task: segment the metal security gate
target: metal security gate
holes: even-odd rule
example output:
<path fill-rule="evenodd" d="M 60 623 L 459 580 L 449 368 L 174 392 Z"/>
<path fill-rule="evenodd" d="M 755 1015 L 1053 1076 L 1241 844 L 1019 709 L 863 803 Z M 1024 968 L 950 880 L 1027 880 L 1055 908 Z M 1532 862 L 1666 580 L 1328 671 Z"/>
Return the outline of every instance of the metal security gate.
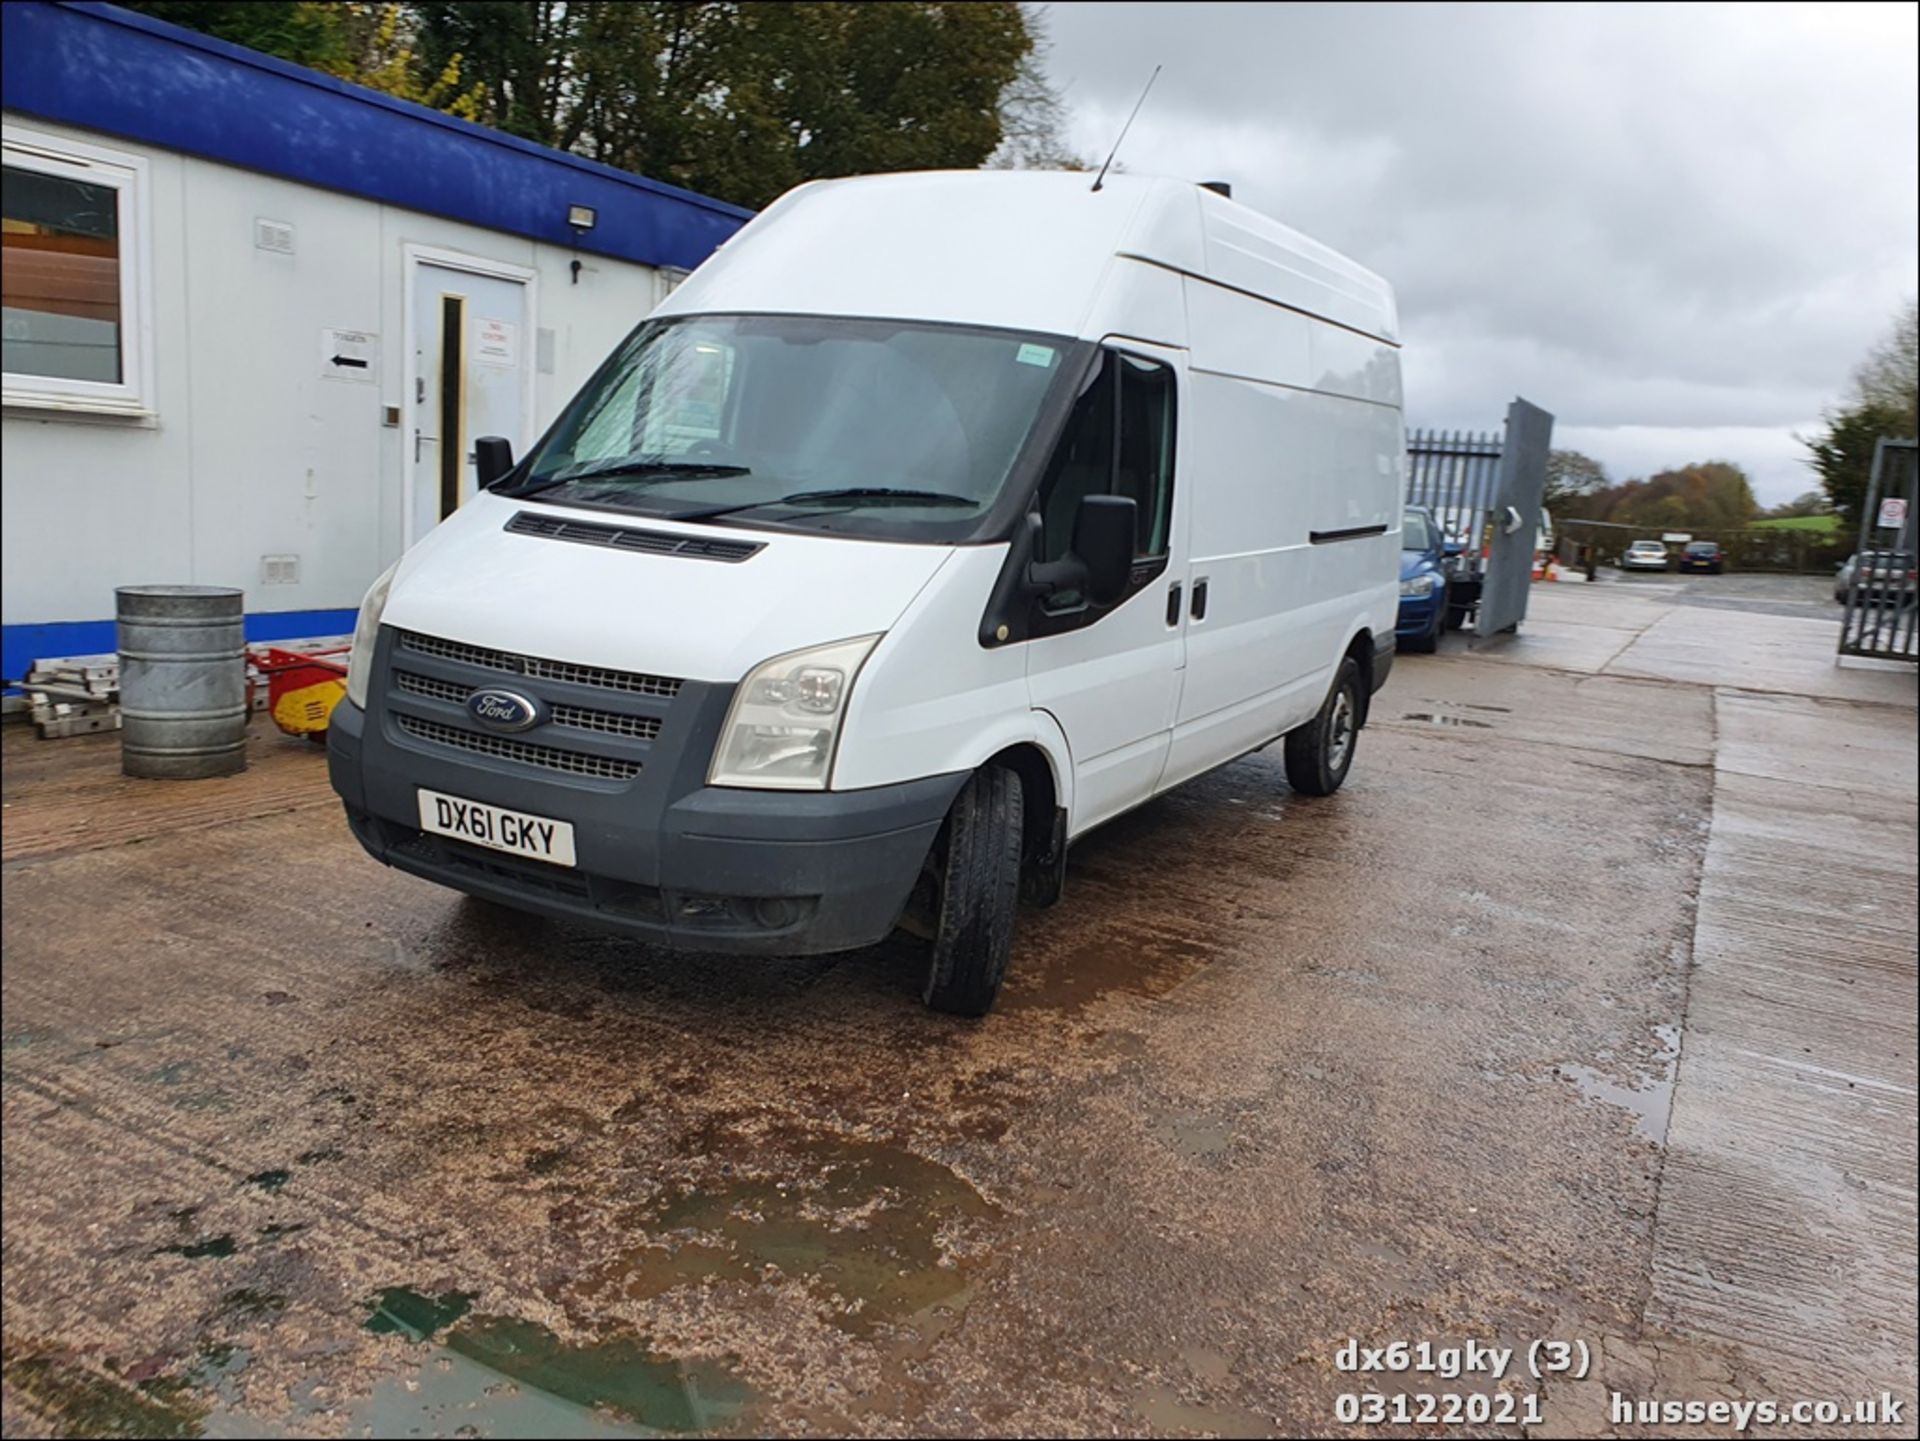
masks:
<path fill-rule="evenodd" d="M 1553 416 L 1521 398 L 1509 406 L 1504 433 L 1413 431 L 1408 434 L 1409 481 L 1407 503 L 1431 508 L 1448 540 L 1448 628 L 1456 628 L 1472 617 L 1476 635 L 1486 637 L 1514 629 L 1525 616 L 1535 554 L 1543 522 L 1542 503 Z"/>
<path fill-rule="evenodd" d="M 1877 442 L 1867 494 L 1863 505 L 1857 551 L 1843 575 L 1847 585 L 1839 654 L 1920 661 L 1920 643 L 1917 638 L 1915 511 L 1920 489 L 1920 464 L 1916 460 L 1916 441 L 1882 439 Z"/>

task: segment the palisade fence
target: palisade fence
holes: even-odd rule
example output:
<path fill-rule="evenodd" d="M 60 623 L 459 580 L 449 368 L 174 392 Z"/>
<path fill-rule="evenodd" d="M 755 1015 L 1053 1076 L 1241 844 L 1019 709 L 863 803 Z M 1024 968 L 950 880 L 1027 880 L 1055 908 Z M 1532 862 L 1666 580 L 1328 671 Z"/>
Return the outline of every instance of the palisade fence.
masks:
<path fill-rule="evenodd" d="M 1841 655 L 1920 661 L 1920 576 L 1916 569 L 1916 530 L 1920 528 L 1920 449 L 1914 440 L 1878 439 L 1861 515 L 1852 583 L 1847 590 L 1838 650 Z"/>
<path fill-rule="evenodd" d="M 1445 533 L 1468 544 L 1466 563 L 1477 571 L 1486 539 L 1485 530 L 1498 493 L 1504 432 L 1444 431 L 1417 429 L 1407 432 L 1408 478 L 1407 503 L 1431 508 Z"/>

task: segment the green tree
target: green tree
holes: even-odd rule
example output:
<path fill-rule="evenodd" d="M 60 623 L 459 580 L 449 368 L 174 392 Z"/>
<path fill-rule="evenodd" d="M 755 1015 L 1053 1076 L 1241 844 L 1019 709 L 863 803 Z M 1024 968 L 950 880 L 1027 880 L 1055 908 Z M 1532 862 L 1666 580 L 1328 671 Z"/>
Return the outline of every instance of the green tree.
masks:
<path fill-rule="evenodd" d="M 1823 435 L 1801 439 L 1810 452 L 1809 462 L 1818 475 L 1832 510 L 1841 517 L 1843 534 L 1851 534 L 1857 528 L 1870 479 L 1871 468 L 1877 442 L 1884 437 L 1899 437 L 1910 433 L 1911 417 L 1894 408 L 1864 402 L 1828 415 Z"/>
<path fill-rule="evenodd" d="M 424 0 L 409 7 L 418 18 L 421 52 L 430 70 L 459 54 L 465 79 L 485 85 L 487 124 L 641 173 L 757 208 L 805 180 L 872 171 L 977 167 L 995 151 L 1003 136 L 1002 102 L 1031 49 L 1027 15 L 1015 3 L 736 3 L 609 3 L 605 0 Z"/>
<path fill-rule="evenodd" d="M 225 0 L 126 0 L 125 8 L 303 65 L 326 68 L 343 63 L 348 50 L 344 33 L 345 7 L 314 3 L 310 0 L 253 0 L 250 4 Z"/>
<path fill-rule="evenodd" d="M 1543 501 L 1545 508 L 1554 513 L 1585 517 L 1588 500 L 1608 489 L 1608 480 L 1604 465 L 1579 451 L 1555 449 L 1549 453 Z"/>

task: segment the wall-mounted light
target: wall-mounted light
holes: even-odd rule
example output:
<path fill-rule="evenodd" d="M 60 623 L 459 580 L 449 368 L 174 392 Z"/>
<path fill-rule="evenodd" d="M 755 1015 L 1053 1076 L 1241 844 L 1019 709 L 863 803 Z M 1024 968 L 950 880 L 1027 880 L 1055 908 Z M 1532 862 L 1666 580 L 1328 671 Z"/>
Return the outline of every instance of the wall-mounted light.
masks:
<path fill-rule="evenodd" d="M 567 221 L 575 236 L 576 253 L 570 264 L 572 283 L 577 285 L 582 264 L 577 254 L 578 239 L 596 226 L 597 212 L 594 207 L 576 204 L 569 206 Z"/>

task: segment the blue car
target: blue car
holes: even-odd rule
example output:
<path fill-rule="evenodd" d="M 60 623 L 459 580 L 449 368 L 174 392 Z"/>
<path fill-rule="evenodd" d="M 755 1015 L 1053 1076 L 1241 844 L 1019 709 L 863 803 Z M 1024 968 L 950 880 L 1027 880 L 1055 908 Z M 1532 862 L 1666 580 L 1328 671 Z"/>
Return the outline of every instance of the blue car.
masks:
<path fill-rule="evenodd" d="M 1396 632 L 1397 649 L 1404 651 L 1434 652 L 1446 619 L 1447 603 L 1446 545 L 1442 532 L 1430 510 L 1424 507 L 1406 507 L 1403 516 L 1403 546 L 1400 559 L 1400 595 Z"/>

